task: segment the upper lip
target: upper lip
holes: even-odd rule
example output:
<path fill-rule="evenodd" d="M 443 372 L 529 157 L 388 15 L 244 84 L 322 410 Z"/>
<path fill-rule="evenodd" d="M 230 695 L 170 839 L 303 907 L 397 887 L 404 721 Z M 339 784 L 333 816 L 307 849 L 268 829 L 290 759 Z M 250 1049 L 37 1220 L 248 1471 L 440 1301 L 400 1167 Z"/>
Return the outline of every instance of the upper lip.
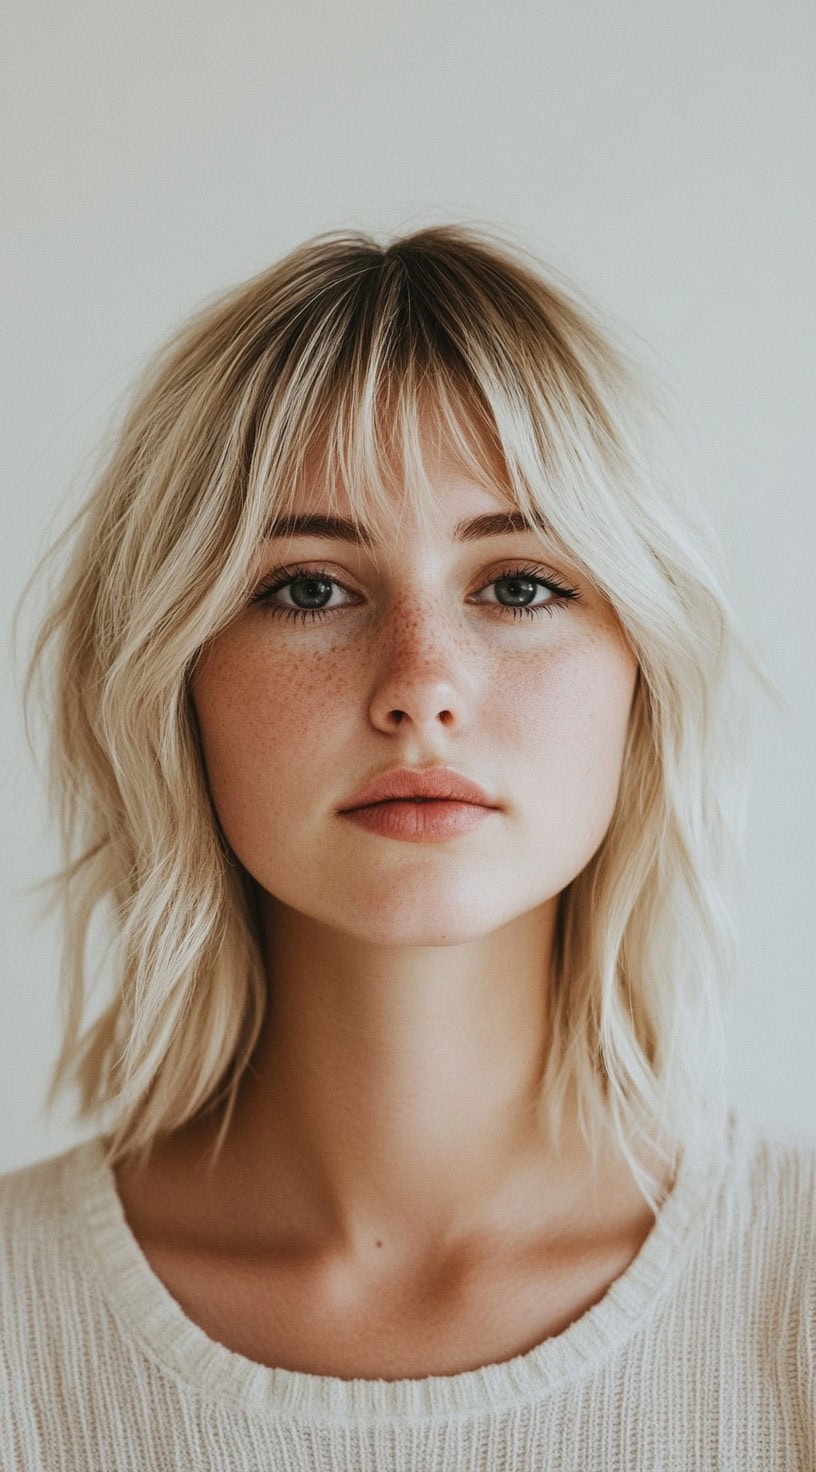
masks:
<path fill-rule="evenodd" d="M 481 786 L 450 767 L 436 765 L 422 769 L 400 768 L 383 772 L 361 786 L 340 808 L 341 812 L 392 799 L 407 799 L 420 797 L 458 801 L 489 807 L 498 806 Z"/>

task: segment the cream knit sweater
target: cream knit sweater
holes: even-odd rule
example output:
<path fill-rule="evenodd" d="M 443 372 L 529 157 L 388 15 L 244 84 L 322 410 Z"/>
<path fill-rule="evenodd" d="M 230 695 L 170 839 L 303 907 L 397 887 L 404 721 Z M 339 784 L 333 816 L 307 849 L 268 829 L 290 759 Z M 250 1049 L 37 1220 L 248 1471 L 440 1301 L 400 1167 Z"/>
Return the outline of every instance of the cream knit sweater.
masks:
<path fill-rule="evenodd" d="M 660 1472 L 682 1468 L 692 1472 L 812 1472 L 816 1467 L 816 1138 L 763 1128 L 731 1108 L 725 1133 L 693 1156 L 686 1151 L 671 1193 L 635 1259 L 600 1300 L 565 1330 L 513 1359 L 456 1374 L 399 1380 L 348 1380 L 266 1367 L 213 1342 L 182 1310 L 148 1264 L 125 1220 L 112 1173 L 103 1165 L 98 1138 L 0 1177 L 0 1466 L 3 1472 L 233 1472 L 391 1472 L 544 1472 Z"/>

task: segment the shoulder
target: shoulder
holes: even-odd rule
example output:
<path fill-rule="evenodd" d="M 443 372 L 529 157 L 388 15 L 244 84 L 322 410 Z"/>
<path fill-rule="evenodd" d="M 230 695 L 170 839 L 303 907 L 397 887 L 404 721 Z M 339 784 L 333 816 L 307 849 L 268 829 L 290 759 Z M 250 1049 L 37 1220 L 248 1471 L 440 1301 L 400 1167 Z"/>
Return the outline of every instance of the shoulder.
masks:
<path fill-rule="evenodd" d="M 66 1177 L 83 1169 L 90 1145 L 86 1142 L 69 1148 L 48 1158 L 0 1174 L 0 1314 L 8 1315 L 15 1303 L 25 1299 L 33 1310 L 37 1293 L 53 1272 L 64 1274 L 76 1236 L 70 1208 L 64 1188 Z"/>
<path fill-rule="evenodd" d="M 732 1111 L 728 1162 L 711 1218 L 716 1241 L 708 1240 L 711 1264 L 723 1290 L 732 1296 L 731 1313 L 740 1313 L 748 1339 L 760 1346 L 764 1364 L 781 1377 L 796 1378 L 809 1406 L 816 1386 L 816 1133 L 767 1123 L 740 1111 Z"/>
<path fill-rule="evenodd" d="M 799 1272 L 813 1271 L 816 1264 L 816 1132 L 770 1123 L 742 1109 L 732 1108 L 729 1113 L 725 1165 L 714 1204 L 713 1225 L 732 1245 L 738 1242 L 742 1249 L 758 1256 L 770 1255 L 778 1266 L 795 1262 Z"/>
<path fill-rule="evenodd" d="M 86 1141 L 50 1157 L 0 1174 L 0 1407 L 0 1466 L 31 1468 L 89 1466 L 86 1450 L 74 1452 L 75 1407 L 91 1408 L 101 1356 L 96 1338 L 101 1315 L 93 1259 L 89 1252 L 82 1204 L 91 1181 L 96 1147 Z"/>
<path fill-rule="evenodd" d="M 4 1255 L 18 1247 L 32 1233 L 43 1232 L 47 1220 L 52 1222 L 59 1209 L 60 1187 L 64 1160 L 73 1152 L 67 1151 L 40 1161 L 0 1173 L 0 1240 Z"/>
<path fill-rule="evenodd" d="M 682 1216 L 686 1248 L 676 1241 L 677 1256 L 688 1262 L 698 1291 L 729 1292 L 732 1309 L 755 1307 L 762 1298 L 768 1308 L 794 1293 L 804 1302 L 807 1284 L 816 1280 L 816 1131 L 783 1126 L 762 1119 L 741 1106 L 731 1106 L 722 1121 L 713 1114 L 690 1144 L 691 1162 L 683 1177 Z"/>
<path fill-rule="evenodd" d="M 816 1239 L 816 1132 L 764 1122 L 744 1111 L 733 1110 L 732 1115 L 729 1182 L 732 1192 L 739 1197 L 748 1223 L 775 1236 L 778 1242 L 782 1234 L 799 1243 L 803 1251 L 813 1250 Z"/>

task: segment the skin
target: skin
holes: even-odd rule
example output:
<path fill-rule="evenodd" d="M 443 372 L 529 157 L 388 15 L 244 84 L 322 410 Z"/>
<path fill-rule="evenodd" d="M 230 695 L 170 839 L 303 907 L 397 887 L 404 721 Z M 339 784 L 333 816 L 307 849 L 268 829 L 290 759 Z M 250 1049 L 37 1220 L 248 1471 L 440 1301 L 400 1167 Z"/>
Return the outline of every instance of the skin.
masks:
<path fill-rule="evenodd" d="M 427 537 L 406 519 L 384 568 L 366 548 L 334 539 L 298 537 L 265 542 L 255 570 L 258 584 L 285 563 L 325 569 L 338 579 L 325 620 L 288 620 L 253 602 L 207 646 L 192 687 L 213 803 L 231 848 L 258 886 L 271 1005 L 218 1164 L 204 1169 L 216 1127 L 206 1119 L 157 1142 L 149 1168 L 116 1167 L 129 1222 L 156 1270 L 186 1309 L 210 1334 L 253 1358 L 311 1372 L 376 1376 L 450 1373 L 524 1351 L 586 1310 L 632 1260 L 655 1221 L 622 1161 L 608 1157 L 595 1180 L 570 1106 L 561 1154 L 547 1146 L 531 1112 L 546 1043 L 546 997 L 558 896 L 598 850 L 614 809 L 638 666 L 612 609 L 595 587 L 555 554 L 541 531 L 520 531 L 458 545 L 451 530 L 458 520 L 510 508 L 501 488 L 475 483 L 445 445 L 427 435 L 424 454 L 437 494 L 434 528 Z M 500 808 L 472 832 L 443 842 L 407 843 L 365 832 L 335 811 L 364 780 L 388 767 L 448 764 L 481 783 Z M 505 569 L 528 564 L 581 594 L 533 618 L 501 610 L 495 580 Z M 300 509 L 330 510 L 316 476 Z M 296 607 L 291 584 L 276 599 Z M 335 512 L 349 510 L 339 486 Z"/>

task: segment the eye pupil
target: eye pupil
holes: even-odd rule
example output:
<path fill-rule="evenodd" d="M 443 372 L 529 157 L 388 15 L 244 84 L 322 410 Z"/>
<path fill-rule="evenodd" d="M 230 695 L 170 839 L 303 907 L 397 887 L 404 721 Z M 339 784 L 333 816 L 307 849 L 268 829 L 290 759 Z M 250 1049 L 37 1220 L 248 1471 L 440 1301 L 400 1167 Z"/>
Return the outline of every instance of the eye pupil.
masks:
<path fill-rule="evenodd" d="M 331 584 L 327 579 L 314 577 L 310 578 L 301 577 L 290 581 L 289 588 L 296 602 L 294 591 L 298 585 L 305 585 L 308 591 L 305 596 L 306 602 L 300 602 L 297 606 L 308 607 L 322 607 L 323 603 L 327 602 L 331 595 Z M 321 603 L 321 593 L 313 591 L 317 589 L 323 590 L 324 594 Z"/>
<path fill-rule="evenodd" d="M 510 598 L 515 599 L 519 589 L 524 590 L 521 594 L 522 599 L 534 596 L 538 586 L 531 579 L 514 577 L 510 578 L 505 577 L 496 580 L 497 596 L 500 602 L 505 602 L 500 593 L 503 584 L 511 589 Z M 511 602 L 508 606 L 514 606 Z"/>

